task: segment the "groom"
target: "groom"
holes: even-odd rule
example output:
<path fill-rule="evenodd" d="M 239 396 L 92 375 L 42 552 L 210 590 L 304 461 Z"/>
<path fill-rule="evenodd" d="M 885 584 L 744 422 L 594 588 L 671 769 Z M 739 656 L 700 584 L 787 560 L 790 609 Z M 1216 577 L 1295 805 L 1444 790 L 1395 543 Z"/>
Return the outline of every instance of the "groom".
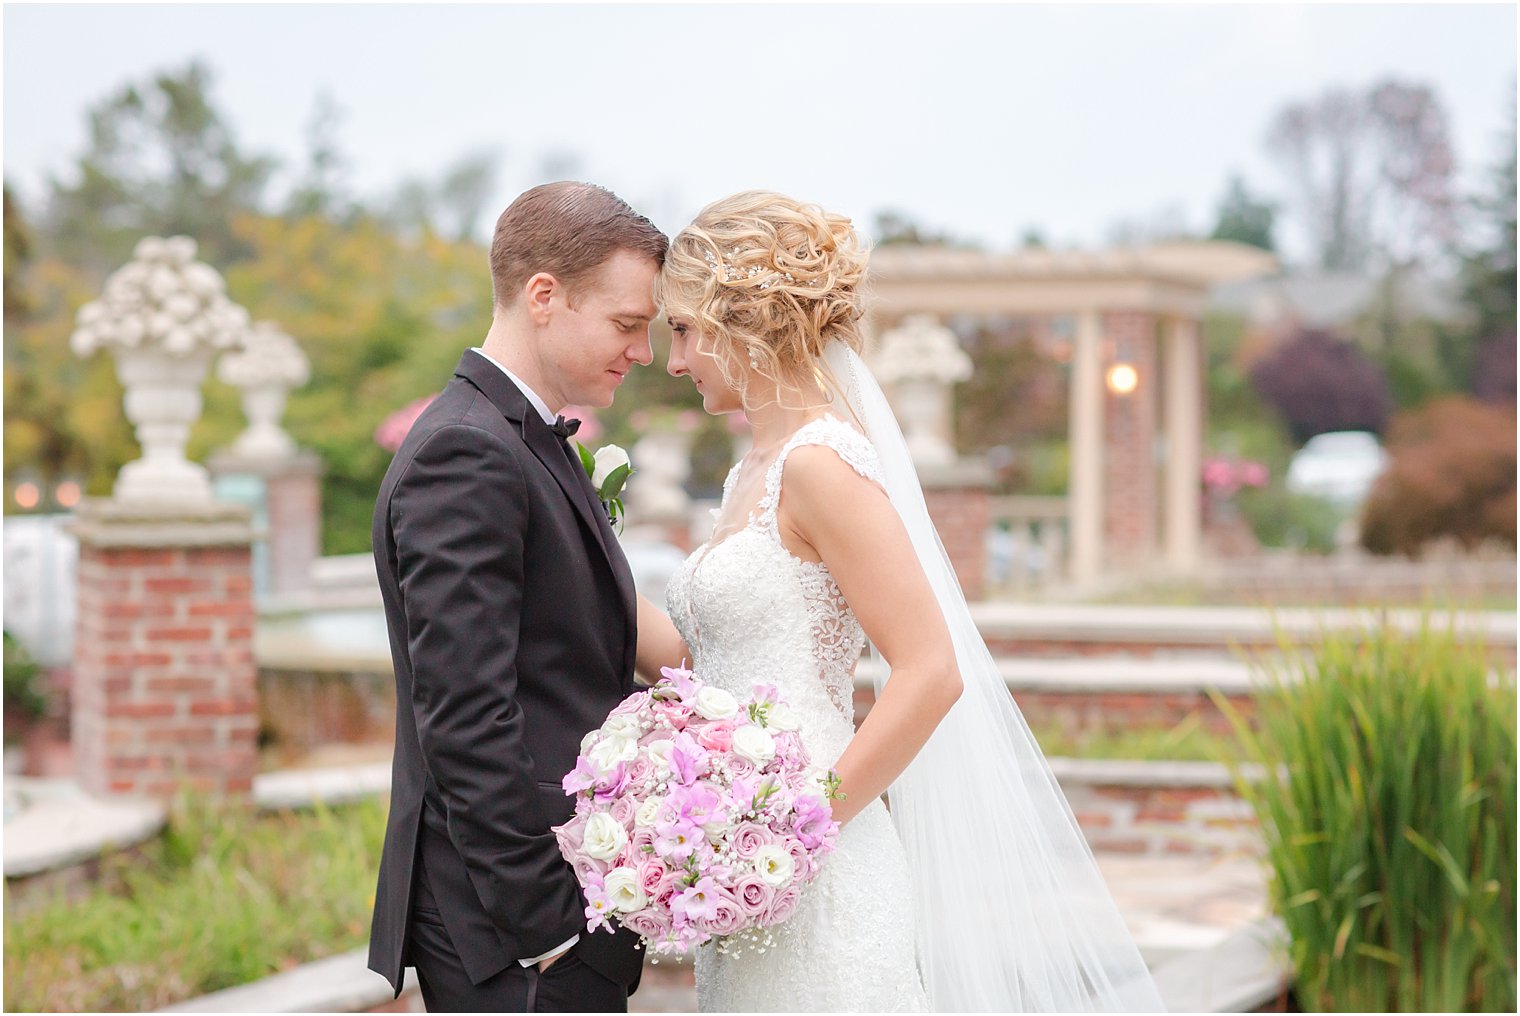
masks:
<path fill-rule="evenodd" d="M 557 182 L 526 191 L 499 217 L 490 252 L 494 316 L 482 347 L 464 352 L 453 379 L 417 420 L 386 473 L 375 509 L 373 543 L 392 650 L 398 702 L 390 810 L 375 902 L 369 962 L 400 994 L 405 964 L 414 964 L 428 1011 L 623 1011 L 642 968 L 631 932 L 585 934 L 584 899 L 550 829 L 573 815 L 560 778 L 574 766 L 581 740 L 633 687 L 636 597 L 626 561 L 567 435 L 574 430 L 556 415 L 568 404 L 607 407 L 631 366 L 651 362 L 652 283 L 668 248 L 666 237 L 612 193 L 591 185 Z"/>

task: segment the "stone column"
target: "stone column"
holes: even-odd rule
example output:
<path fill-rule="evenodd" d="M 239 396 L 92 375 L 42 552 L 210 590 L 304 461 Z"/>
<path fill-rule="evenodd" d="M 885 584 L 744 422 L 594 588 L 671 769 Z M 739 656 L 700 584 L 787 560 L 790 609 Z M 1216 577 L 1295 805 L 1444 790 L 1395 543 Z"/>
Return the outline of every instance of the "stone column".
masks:
<path fill-rule="evenodd" d="M 1152 565 L 1157 549 L 1159 497 L 1156 462 L 1157 370 L 1155 320 L 1150 314 L 1135 312 L 1109 313 L 1106 336 L 1113 346 L 1107 370 L 1127 366 L 1134 371 L 1132 391 L 1116 390 L 1106 382 L 1104 387 L 1105 525 L 1108 565 L 1131 570 Z"/>
<path fill-rule="evenodd" d="M 218 795 L 249 794 L 257 767 L 258 707 L 253 639 L 254 616 L 249 562 L 253 533 L 247 509 L 214 502 L 183 509 L 93 499 L 82 504 L 72 528 L 80 543 L 78 598 L 72 701 L 72 733 L 78 779 L 89 793 L 171 796 L 183 785 Z"/>
<path fill-rule="evenodd" d="M 1202 438 L 1204 425 L 1202 398 L 1204 386 L 1201 329 L 1195 320 L 1175 319 L 1169 322 L 1165 339 L 1166 399 L 1164 419 L 1167 453 L 1165 483 L 1165 550 L 1168 567 L 1179 574 L 1196 573 L 1201 561 L 1200 483 Z"/>
<path fill-rule="evenodd" d="M 1071 579 L 1078 584 L 1091 582 L 1101 573 L 1103 559 L 1104 415 L 1101 318 L 1095 310 L 1084 310 L 1077 315 L 1073 352 L 1069 416 L 1070 470 L 1068 489 L 1070 519 Z"/>

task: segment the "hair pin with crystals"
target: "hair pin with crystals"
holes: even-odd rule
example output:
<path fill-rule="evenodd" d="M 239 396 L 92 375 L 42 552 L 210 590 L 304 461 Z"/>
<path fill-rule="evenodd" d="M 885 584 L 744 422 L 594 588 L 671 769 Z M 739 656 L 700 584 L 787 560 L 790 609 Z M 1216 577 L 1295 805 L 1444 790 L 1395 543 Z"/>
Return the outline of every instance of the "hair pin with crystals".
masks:
<path fill-rule="evenodd" d="M 770 276 L 757 283 L 756 288 L 762 290 L 768 289 L 782 280 L 795 284 L 796 280 L 791 273 L 767 269 L 759 265 L 753 265 L 742 272 L 738 267 L 726 262 L 720 262 L 711 249 L 703 249 L 704 258 L 715 273 L 721 275 L 723 282 L 730 283 L 747 281 L 762 275 Z M 744 252 L 737 247 L 730 250 L 728 256 L 735 259 Z M 809 285 L 818 285 L 823 280 L 815 280 Z"/>

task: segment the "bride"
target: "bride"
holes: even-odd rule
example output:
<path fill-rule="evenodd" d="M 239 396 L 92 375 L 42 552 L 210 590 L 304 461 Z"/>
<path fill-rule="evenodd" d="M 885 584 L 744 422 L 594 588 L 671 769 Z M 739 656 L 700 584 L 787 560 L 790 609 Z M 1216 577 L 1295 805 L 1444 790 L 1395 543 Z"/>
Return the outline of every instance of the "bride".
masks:
<path fill-rule="evenodd" d="M 902 437 L 883 395 L 858 357 L 866 255 L 848 219 L 770 192 L 750 191 L 713 203 L 674 239 L 655 290 L 673 333 L 668 371 L 692 379 L 709 414 L 743 412 L 752 427 L 754 447 L 728 474 L 713 536 L 687 559 L 667 585 L 668 617 L 646 609 L 639 618 L 638 670 L 648 676 L 685 658 L 700 677 L 743 697 L 761 682 L 775 685 L 800 719 L 802 739 L 815 762 L 836 769 L 843 797 L 833 807 L 842 828 L 837 848 L 768 947 L 725 951 L 703 946 L 696 958 L 697 995 L 702 1011 L 1129 1011 L 1161 1009 L 1158 995 L 1063 797 L 972 621 L 929 517 Z M 874 704 L 857 732 L 853 725 L 854 666 L 868 641 L 883 660 Z"/>

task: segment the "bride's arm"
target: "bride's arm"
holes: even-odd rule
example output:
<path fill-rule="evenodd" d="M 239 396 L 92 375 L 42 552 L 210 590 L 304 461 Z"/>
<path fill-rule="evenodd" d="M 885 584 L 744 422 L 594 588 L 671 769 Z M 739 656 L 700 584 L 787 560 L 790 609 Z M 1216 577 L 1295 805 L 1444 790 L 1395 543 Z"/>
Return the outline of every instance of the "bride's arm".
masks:
<path fill-rule="evenodd" d="M 675 667 L 685 660 L 689 667 L 691 653 L 668 616 L 640 593 L 637 597 L 637 634 L 635 660 L 635 681 L 644 686 L 651 686 L 659 680 L 661 667 Z"/>
<path fill-rule="evenodd" d="M 835 817 L 844 824 L 881 795 L 913 759 L 961 693 L 961 680 L 944 617 L 898 515 L 882 488 L 862 477 L 830 450 L 819 446 L 805 446 L 794 449 L 786 466 L 786 485 L 779 519 L 785 541 L 806 543 L 825 562 L 867 635 L 890 665 L 893 675 L 835 767 L 846 799 L 834 802 Z"/>

